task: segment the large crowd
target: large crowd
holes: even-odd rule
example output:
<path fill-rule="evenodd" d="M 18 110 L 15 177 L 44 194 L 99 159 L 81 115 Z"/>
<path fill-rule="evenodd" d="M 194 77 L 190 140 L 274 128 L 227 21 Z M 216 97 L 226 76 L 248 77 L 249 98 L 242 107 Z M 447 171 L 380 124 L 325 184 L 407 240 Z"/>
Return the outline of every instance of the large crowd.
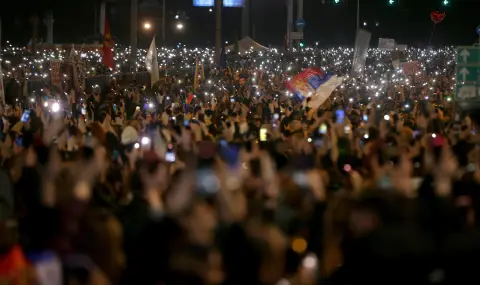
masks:
<path fill-rule="evenodd" d="M 205 284 L 276 284 L 280 285 L 341 284 L 478 284 L 480 278 L 475 269 L 480 243 L 476 210 L 480 203 L 476 189 L 480 184 L 475 113 L 461 112 L 454 104 L 456 54 L 453 48 L 421 50 L 412 48 L 400 53 L 375 49 L 369 50 L 363 76 L 350 76 L 353 50 L 344 48 L 324 49 L 306 48 L 301 53 L 287 54 L 274 50 L 232 55 L 226 66 L 189 73 L 179 72 L 167 73 L 151 87 L 133 84 L 122 86 L 112 79 L 106 89 L 88 85 L 84 90 L 61 92 L 49 86 L 14 99 L 11 105 L 2 106 L 0 128 L 0 284 L 146 284 L 158 285 Z M 343 82 L 319 108 L 312 108 L 310 97 L 301 102 L 284 84 L 306 67 L 318 67 L 329 73 L 343 76 Z M 211 51 L 176 49 L 169 54 L 159 51 L 159 64 L 175 57 L 178 65 L 210 65 Z M 418 70 L 407 72 L 394 63 L 418 61 Z"/>

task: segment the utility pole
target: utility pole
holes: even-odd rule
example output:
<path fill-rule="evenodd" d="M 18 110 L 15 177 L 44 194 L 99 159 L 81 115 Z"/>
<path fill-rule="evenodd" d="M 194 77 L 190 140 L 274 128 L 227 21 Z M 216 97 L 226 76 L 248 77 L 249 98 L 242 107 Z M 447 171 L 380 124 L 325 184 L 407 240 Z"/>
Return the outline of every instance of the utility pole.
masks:
<path fill-rule="evenodd" d="M 104 36 L 105 30 L 106 12 L 106 1 L 102 1 L 100 5 L 100 9 L 99 26 L 99 30 L 101 35 Z"/>
<path fill-rule="evenodd" d="M 215 32 L 215 62 L 218 66 L 220 63 L 221 52 L 222 46 L 222 42 L 221 44 L 222 38 L 222 34 L 221 36 L 222 28 L 222 0 L 215 0 L 216 23 Z"/>
<path fill-rule="evenodd" d="M 357 34 L 360 28 L 360 0 L 357 0 L 357 27 L 356 32 Z"/>
<path fill-rule="evenodd" d="M 38 36 L 38 27 L 39 19 L 37 14 L 35 13 L 30 19 L 30 21 L 32 25 L 32 52 L 35 53 L 36 51 L 36 43 Z"/>
<path fill-rule="evenodd" d="M 131 63 L 131 67 L 132 71 L 136 71 L 136 67 L 137 45 L 137 35 L 138 27 L 137 29 L 138 21 L 138 0 L 130 0 L 131 5 L 130 24 L 130 36 L 131 52 L 130 57 Z"/>
<path fill-rule="evenodd" d="M 242 10 L 242 38 L 249 36 L 250 36 L 250 0 L 245 0 L 244 2 L 244 6 Z"/>
<path fill-rule="evenodd" d="M 303 0 L 297 0 L 297 20 L 303 20 Z M 303 32 L 303 27 L 297 25 L 298 31 L 299 32 Z M 300 48 L 300 40 L 298 40 L 298 47 L 296 48 Z"/>
<path fill-rule="evenodd" d="M 162 35 L 163 45 L 167 45 L 165 44 L 166 34 L 166 0 L 163 0 L 163 6 L 162 11 L 163 15 L 162 20 Z"/>
<path fill-rule="evenodd" d="M 286 0 L 287 2 L 287 46 L 290 51 L 292 47 L 291 34 L 293 27 L 293 1 L 295 0 Z"/>
<path fill-rule="evenodd" d="M 48 12 L 47 12 L 43 21 L 44 24 L 47 28 L 47 37 L 46 42 L 49 44 L 53 44 L 53 23 L 54 25 L 53 13 L 54 12 L 50 11 Z"/>

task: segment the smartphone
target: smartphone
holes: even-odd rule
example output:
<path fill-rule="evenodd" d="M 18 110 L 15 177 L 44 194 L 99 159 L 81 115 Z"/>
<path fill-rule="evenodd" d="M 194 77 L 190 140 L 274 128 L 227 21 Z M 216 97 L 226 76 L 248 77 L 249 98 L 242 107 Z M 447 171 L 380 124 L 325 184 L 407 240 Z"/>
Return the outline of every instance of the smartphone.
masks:
<path fill-rule="evenodd" d="M 209 168 L 201 168 L 203 169 L 198 169 L 196 172 L 196 188 L 197 192 L 201 194 L 208 195 L 217 193 L 220 189 L 220 186 L 219 181 L 215 174 L 213 170 Z"/>
<path fill-rule="evenodd" d="M 344 128 L 345 135 L 346 134 L 350 134 L 351 132 L 351 127 L 348 125 L 347 124 Z"/>
<path fill-rule="evenodd" d="M 335 115 L 336 113 L 336 123 L 339 124 L 343 124 L 343 123 L 345 119 L 345 114 L 344 110 L 340 109 L 337 109 Z"/>
<path fill-rule="evenodd" d="M 280 117 L 278 113 L 274 113 L 276 114 L 273 114 L 273 120 L 277 121 L 278 119 L 279 121 L 279 117 Z"/>
<path fill-rule="evenodd" d="M 327 124 L 324 123 L 320 125 L 319 129 L 319 133 L 324 135 L 325 134 L 326 134 L 328 129 Z"/>
<path fill-rule="evenodd" d="M 165 155 L 165 159 L 167 162 L 171 162 L 172 163 L 176 161 L 176 157 L 174 152 L 172 151 L 174 150 L 168 150 Z"/>
<path fill-rule="evenodd" d="M 86 115 L 86 111 L 85 107 L 82 107 L 81 110 L 81 114 L 85 116 Z"/>
<path fill-rule="evenodd" d="M 267 128 L 263 127 L 260 130 L 260 141 L 264 142 L 267 141 Z"/>
<path fill-rule="evenodd" d="M 368 115 L 364 114 L 363 117 L 363 121 L 366 122 L 368 121 Z"/>
<path fill-rule="evenodd" d="M 184 120 L 184 126 L 187 127 L 190 125 L 190 124 L 189 120 Z"/>
<path fill-rule="evenodd" d="M 15 140 L 15 144 L 19 146 L 19 147 L 23 147 L 24 145 L 23 141 L 23 137 L 22 136 L 18 136 Z"/>
<path fill-rule="evenodd" d="M 150 143 L 150 138 L 148 137 L 142 137 L 141 142 L 142 145 L 144 146 L 148 146 Z"/>
<path fill-rule="evenodd" d="M 21 122 L 25 123 L 26 122 L 30 119 L 30 115 L 31 111 L 32 110 L 28 109 L 27 110 L 26 109 L 22 115 L 21 120 Z"/>
<path fill-rule="evenodd" d="M 305 172 L 295 172 L 292 177 L 295 184 L 299 186 L 300 187 L 307 187 L 309 186 L 307 176 Z"/>
<path fill-rule="evenodd" d="M 238 145 L 228 144 L 225 140 L 221 140 L 220 143 L 220 154 L 223 159 L 229 166 L 234 167 L 238 165 L 238 160 L 240 148 Z"/>

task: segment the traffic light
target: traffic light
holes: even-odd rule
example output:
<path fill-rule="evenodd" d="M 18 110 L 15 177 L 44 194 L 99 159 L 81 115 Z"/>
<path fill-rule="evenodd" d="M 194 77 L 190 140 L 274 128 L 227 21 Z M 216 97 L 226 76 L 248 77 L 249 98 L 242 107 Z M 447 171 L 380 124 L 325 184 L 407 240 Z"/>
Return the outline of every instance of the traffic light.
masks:
<path fill-rule="evenodd" d="M 450 2 L 452 1 L 449 0 L 442 0 L 442 5 L 445 6 L 450 6 Z"/>
<path fill-rule="evenodd" d="M 395 5 L 397 1 L 395 0 L 388 0 L 388 4 L 391 5 Z"/>

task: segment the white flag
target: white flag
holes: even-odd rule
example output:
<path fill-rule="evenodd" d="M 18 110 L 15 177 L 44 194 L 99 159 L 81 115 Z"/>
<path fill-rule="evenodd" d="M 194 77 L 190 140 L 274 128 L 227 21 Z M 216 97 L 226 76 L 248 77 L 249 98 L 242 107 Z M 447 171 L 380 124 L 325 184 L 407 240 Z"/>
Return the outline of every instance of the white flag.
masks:
<path fill-rule="evenodd" d="M 158 80 L 159 82 L 159 70 L 157 57 L 158 55 L 155 42 L 155 36 L 154 36 L 146 56 L 146 63 L 145 61 L 147 71 L 150 73 L 151 77 L 151 86 L 153 86 Z"/>

